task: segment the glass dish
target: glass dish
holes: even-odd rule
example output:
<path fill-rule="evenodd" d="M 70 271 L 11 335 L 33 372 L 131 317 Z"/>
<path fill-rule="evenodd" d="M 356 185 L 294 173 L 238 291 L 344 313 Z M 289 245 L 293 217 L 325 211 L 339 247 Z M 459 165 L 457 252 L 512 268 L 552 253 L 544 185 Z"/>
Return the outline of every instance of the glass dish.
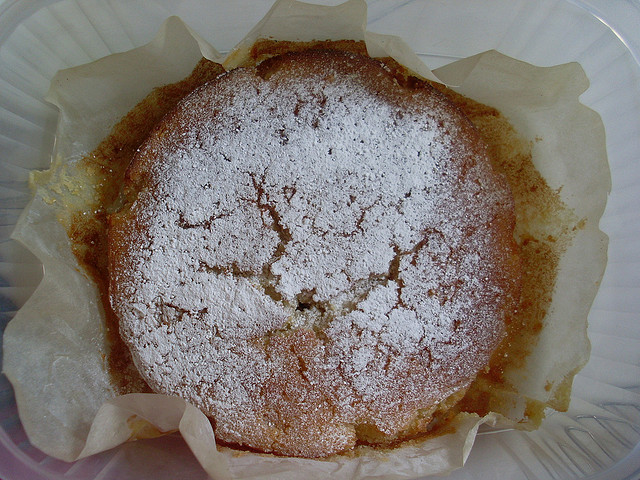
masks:
<path fill-rule="evenodd" d="M 640 6 L 639 0 L 392 0 L 370 0 L 369 5 L 369 30 L 401 36 L 432 68 L 490 49 L 541 66 L 579 61 L 592 83 L 580 100 L 600 114 L 605 126 L 613 186 L 601 227 L 610 236 L 609 261 L 603 282 L 590 314 L 591 360 L 575 379 L 569 412 L 550 414 L 539 431 L 528 433 L 509 431 L 480 433 L 466 466 L 450 475 L 454 479 L 503 478 L 515 479 L 636 479 L 640 477 L 640 256 L 640 214 L 636 205 L 640 192 Z M 57 120 L 57 109 L 42 100 L 56 71 L 147 43 L 168 16 L 177 15 L 223 52 L 233 47 L 270 8 L 272 0 L 181 0 L 5 0 L 0 3 L 0 328 L 4 327 L 37 286 L 43 269 L 31 254 L 8 237 L 30 196 L 27 183 L 29 169 L 48 167 Z M 176 436 L 132 443 L 71 464 L 48 457 L 30 445 L 20 423 L 11 386 L 5 377 L 0 375 L 0 479 L 50 479 L 207 478 L 181 439 Z M 159 449 L 170 452 L 163 464 L 144 463 L 145 452 Z"/>

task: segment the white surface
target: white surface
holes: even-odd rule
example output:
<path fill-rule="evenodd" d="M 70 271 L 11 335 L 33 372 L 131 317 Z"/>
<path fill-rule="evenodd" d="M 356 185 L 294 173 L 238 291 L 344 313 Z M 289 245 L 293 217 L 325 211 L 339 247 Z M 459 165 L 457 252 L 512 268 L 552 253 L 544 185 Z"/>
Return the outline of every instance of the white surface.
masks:
<path fill-rule="evenodd" d="M 640 474 L 640 287 L 640 219 L 636 203 L 640 194 L 640 3 L 636 0 L 489 0 L 369 1 L 369 30 L 400 35 L 433 67 L 492 48 L 540 66 L 576 61 L 583 66 L 592 84 L 583 97 L 584 103 L 599 112 L 604 121 L 614 186 L 600 227 L 610 236 L 609 262 L 603 283 L 590 315 L 591 361 L 575 380 L 571 408 L 566 414 L 553 414 L 539 431 L 529 434 L 515 432 L 487 433 L 478 440 L 466 467 L 451 476 L 456 479 L 487 478 L 533 479 L 598 478 L 617 479 L 638 478 Z M 56 110 L 42 100 L 55 71 L 148 42 L 166 16 L 177 14 L 222 51 L 231 48 L 268 11 L 271 1 L 145 0 L 64 0 L 60 1 L 6 0 L 0 4 L 0 323 L 3 327 L 36 286 L 42 269 L 28 253 L 7 238 L 29 196 L 26 186 L 27 170 L 47 166 L 56 122 Z M 178 465 L 194 478 L 204 478 L 185 446 L 176 437 L 134 444 L 71 465 L 47 458 L 28 444 L 20 427 L 11 390 L 5 378 L 0 376 L 0 477 L 6 480 L 29 478 L 123 478 L 120 474 L 125 465 L 132 478 L 173 478 Z M 173 453 L 164 465 L 144 465 L 134 459 L 133 451 L 159 448 L 167 445 Z"/>

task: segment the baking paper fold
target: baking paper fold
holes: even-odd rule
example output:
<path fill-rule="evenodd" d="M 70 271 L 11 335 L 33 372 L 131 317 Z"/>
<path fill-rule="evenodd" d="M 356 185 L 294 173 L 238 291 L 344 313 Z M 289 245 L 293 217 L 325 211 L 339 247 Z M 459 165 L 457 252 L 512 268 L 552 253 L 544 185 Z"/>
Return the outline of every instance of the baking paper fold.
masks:
<path fill-rule="evenodd" d="M 548 404 L 554 397 L 553 387 L 578 370 L 588 359 L 589 346 L 586 334 L 586 319 L 606 262 L 606 236 L 597 228 L 610 187 L 602 122 L 597 114 L 578 102 L 589 82 L 577 63 L 546 68 L 535 67 L 492 51 L 459 61 L 431 72 L 400 38 L 366 32 L 366 2 L 353 0 L 335 7 L 321 7 L 285 0 L 277 2 L 267 15 L 228 56 L 223 56 L 176 17 L 169 18 L 149 45 L 57 73 L 47 99 L 61 109 L 51 170 L 33 173 L 34 198 L 21 217 L 13 236 L 36 254 L 44 266 L 44 280 L 5 330 L 3 369 L 13 385 L 22 422 L 32 444 L 53 457 L 73 461 L 135 439 L 180 432 L 207 473 L 214 478 L 284 479 L 305 476 L 318 479 L 413 478 L 431 474 L 445 474 L 464 465 L 480 425 L 513 426 L 516 419 L 492 413 L 483 418 L 469 414 L 458 415 L 448 434 L 387 451 L 371 451 L 352 456 L 338 456 L 323 460 L 287 458 L 217 449 L 210 422 L 201 412 L 177 398 L 151 394 L 133 394 L 117 397 L 111 384 L 105 361 L 106 345 L 102 310 L 95 285 L 81 269 L 71 251 L 69 238 L 56 218 L 68 208 L 70 184 L 65 180 L 76 173 L 75 164 L 109 134 L 111 127 L 154 88 L 186 78 L 202 55 L 229 68 L 241 62 L 253 42 L 261 37 L 300 41 L 334 39 L 365 40 L 371 56 L 390 56 L 425 78 L 441 80 L 469 97 L 499 109 L 525 138 L 533 140 L 533 161 L 551 187 L 558 190 L 563 200 L 584 223 L 563 258 L 544 332 L 523 369 L 506 373 L 516 387 L 520 403 L 533 400 Z M 71 196 L 81 205 L 93 192 L 75 186 Z M 215 39 L 215 32 L 203 32 Z"/>

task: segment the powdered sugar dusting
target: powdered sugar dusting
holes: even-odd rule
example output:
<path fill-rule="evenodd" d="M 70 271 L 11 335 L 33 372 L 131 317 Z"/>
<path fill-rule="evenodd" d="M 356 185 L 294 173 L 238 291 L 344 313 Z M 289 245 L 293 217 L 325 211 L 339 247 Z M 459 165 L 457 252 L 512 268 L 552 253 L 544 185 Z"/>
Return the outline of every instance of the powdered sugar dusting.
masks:
<path fill-rule="evenodd" d="M 349 55 L 287 62 L 262 77 L 256 69 L 237 69 L 188 97 L 143 148 L 131 173 L 144 186 L 119 229 L 124 232 L 126 268 L 114 268 L 112 302 L 139 369 L 155 390 L 186 397 L 214 418 L 218 439 L 296 456 L 325 454 L 354 445 L 356 424 L 366 424 L 391 437 L 414 420 L 416 409 L 427 409 L 469 383 L 497 343 L 502 330 L 504 297 L 500 269 L 511 248 L 490 226 L 511 201 L 506 187 L 495 179 L 486 160 L 458 137 L 465 125 L 438 96 L 425 89 L 403 90 L 386 71 Z"/>

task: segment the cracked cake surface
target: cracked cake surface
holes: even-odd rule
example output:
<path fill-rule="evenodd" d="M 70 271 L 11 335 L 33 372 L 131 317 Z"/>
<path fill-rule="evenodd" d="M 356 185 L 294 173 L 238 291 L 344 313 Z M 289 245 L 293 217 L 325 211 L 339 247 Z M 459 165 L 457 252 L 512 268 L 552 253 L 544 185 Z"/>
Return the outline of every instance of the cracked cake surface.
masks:
<path fill-rule="evenodd" d="M 120 331 L 142 376 L 155 391 L 183 397 L 211 416 L 218 441 L 276 454 L 316 457 L 346 451 L 358 443 L 387 444 L 428 431 L 439 412 L 461 396 L 503 338 L 505 316 L 513 312 L 519 293 L 519 262 L 513 237 L 513 201 L 506 180 L 493 170 L 481 139 L 469 121 L 440 93 L 423 83 L 403 84 L 379 62 L 363 56 L 335 51 L 308 51 L 277 56 L 254 67 L 239 68 L 226 73 L 190 94 L 156 127 L 136 155 L 127 173 L 123 208 L 111 217 L 109 231 L 109 283 L 111 304 L 120 322 Z"/>

